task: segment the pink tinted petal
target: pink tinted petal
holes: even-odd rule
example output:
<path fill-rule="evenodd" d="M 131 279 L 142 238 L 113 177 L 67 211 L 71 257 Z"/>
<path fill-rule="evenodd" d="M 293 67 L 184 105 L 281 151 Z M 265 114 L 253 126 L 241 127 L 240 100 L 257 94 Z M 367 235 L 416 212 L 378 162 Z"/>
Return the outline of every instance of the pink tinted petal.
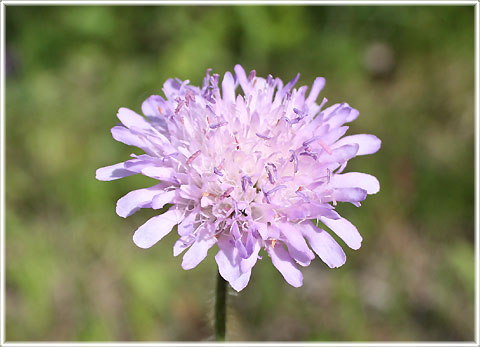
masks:
<path fill-rule="evenodd" d="M 315 252 L 330 268 L 334 268 L 342 266 L 346 260 L 346 256 L 343 250 L 333 238 L 332 236 L 325 231 L 317 227 L 310 221 L 306 221 L 301 224 L 302 228 L 302 232 L 310 244 L 310 245 Z"/>
<path fill-rule="evenodd" d="M 356 155 L 365 155 L 372 154 L 376 152 L 380 149 L 381 145 L 381 140 L 374 135 L 366 134 L 360 134 L 356 135 L 347 136 L 337 141 L 334 147 L 337 148 L 344 145 L 353 144 L 358 144 L 359 146 L 358 153 L 357 151 Z"/>
<path fill-rule="evenodd" d="M 233 103 L 235 102 L 235 86 L 234 79 L 231 73 L 230 72 L 226 72 L 224 76 L 224 78 L 222 82 L 222 94 L 224 102 Z"/>
<path fill-rule="evenodd" d="M 130 192 L 118 200 L 116 207 L 116 213 L 121 217 L 125 218 L 133 214 L 141 208 L 149 207 L 154 197 L 161 192 L 164 186 L 161 184 L 155 186 L 143 189 L 134 190 Z"/>
<path fill-rule="evenodd" d="M 337 220 L 333 220 L 323 217 L 319 219 L 329 228 L 334 232 L 351 248 L 356 250 L 360 248 L 362 241 L 362 237 L 355 226 L 347 220 L 343 218 Z"/>
<path fill-rule="evenodd" d="M 277 224 L 285 238 L 286 239 L 285 244 L 287 245 L 288 251 L 291 257 L 297 261 L 300 265 L 304 266 L 308 266 L 315 257 L 313 253 L 308 246 L 305 240 L 300 231 L 296 226 L 289 223 L 280 223 L 282 224 Z"/>
<path fill-rule="evenodd" d="M 136 174 L 138 173 L 125 169 L 124 163 L 122 162 L 117 164 L 97 169 L 96 172 L 96 179 L 98 180 L 105 181 L 109 181 L 118 179 L 132 175 Z"/>
<path fill-rule="evenodd" d="M 141 248 L 149 248 L 151 247 L 160 240 L 172 230 L 173 226 L 177 225 L 183 218 L 183 213 L 176 209 L 172 209 L 160 215 L 156 216 L 150 219 L 136 230 L 134 235 L 133 240 L 136 245 Z"/>
<path fill-rule="evenodd" d="M 166 192 L 162 192 L 154 197 L 152 200 L 152 208 L 155 209 L 159 209 L 164 208 L 165 204 L 172 203 L 174 200 L 176 195 L 176 191 L 175 190 L 171 190 Z"/>
<path fill-rule="evenodd" d="M 198 238 L 188 250 L 183 257 L 182 266 L 183 270 L 187 270 L 195 268 L 207 255 L 209 249 L 215 244 L 217 240 L 214 236 L 210 235 L 208 226 L 202 228 L 198 237 Z"/>
<path fill-rule="evenodd" d="M 306 104 L 309 105 L 313 103 L 314 103 L 322 89 L 324 88 L 325 84 L 325 78 L 321 77 L 317 77 L 313 83 L 310 93 L 308 97 L 305 101 Z"/>
<path fill-rule="evenodd" d="M 288 253 L 283 246 L 283 245 L 277 242 L 277 244 L 273 247 L 268 247 L 267 251 L 272 260 L 273 265 L 277 268 L 287 282 L 294 287 L 298 287 L 302 286 L 303 282 L 303 276 Z"/>
<path fill-rule="evenodd" d="M 128 128 L 135 128 L 145 130 L 150 130 L 151 126 L 149 122 L 143 117 L 135 112 L 127 108 L 122 107 L 118 111 L 117 116 L 122 123 L 124 125 Z"/>
<path fill-rule="evenodd" d="M 330 186 L 333 188 L 348 188 L 357 187 L 366 190 L 368 194 L 375 194 L 380 190 L 380 186 L 377 178 L 371 175 L 363 173 L 353 172 L 342 174 L 337 174 L 333 175 L 330 182 Z"/>

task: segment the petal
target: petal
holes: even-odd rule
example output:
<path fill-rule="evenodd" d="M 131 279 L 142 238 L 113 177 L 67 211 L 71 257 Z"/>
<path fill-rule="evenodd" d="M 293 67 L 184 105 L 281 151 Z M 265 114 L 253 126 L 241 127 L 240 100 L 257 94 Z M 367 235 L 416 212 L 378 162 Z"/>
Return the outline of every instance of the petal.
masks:
<path fill-rule="evenodd" d="M 141 107 L 142 111 L 143 114 L 150 117 L 156 117 L 160 116 L 160 111 L 158 107 L 165 102 L 163 98 L 161 96 L 157 95 L 152 95 L 143 102 Z"/>
<path fill-rule="evenodd" d="M 334 198 L 336 201 L 349 202 L 357 202 L 365 200 L 365 199 L 367 195 L 367 191 L 363 189 L 359 188 L 338 188 L 334 190 Z"/>
<path fill-rule="evenodd" d="M 324 88 L 325 84 L 325 78 L 321 77 L 317 77 L 313 83 L 310 93 L 308 97 L 305 101 L 306 104 L 309 105 L 313 103 L 314 103 L 322 89 Z"/>
<path fill-rule="evenodd" d="M 241 291 L 248 283 L 252 271 L 242 272 L 240 265 L 241 259 L 236 248 L 229 242 L 233 239 L 226 237 L 220 237 L 218 240 L 219 251 L 215 257 L 219 270 L 220 275 L 237 291 Z"/>
<path fill-rule="evenodd" d="M 381 145 L 381 140 L 374 135 L 366 134 L 358 134 L 356 135 L 346 136 L 335 143 L 334 147 L 337 148 L 344 145 L 351 144 L 358 144 L 359 146 L 358 153 L 355 155 L 365 155 L 372 154 L 376 152 L 380 149 Z"/>
<path fill-rule="evenodd" d="M 251 270 L 257 261 L 259 252 L 261 248 L 260 244 L 261 243 L 257 240 L 253 246 L 253 250 L 249 257 L 241 260 L 240 265 L 241 271 L 245 273 L 246 272 Z"/>
<path fill-rule="evenodd" d="M 318 158 L 318 162 L 323 164 L 334 163 L 343 163 L 356 156 L 359 149 L 359 145 L 355 143 L 349 144 L 339 147 L 335 144 L 335 149 L 332 149 L 331 153 L 323 152 Z M 337 145 L 341 140 L 336 143 Z"/>
<path fill-rule="evenodd" d="M 165 181 L 170 182 L 176 182 L 175 175 L 176 171 L 174 169 L 170 168 L 154 166 L 149 166 L 141 170 L 141 173 L 146 176 Z"/>
<path fill-rule="evenodd" d="M 297 74 L 294 79 L 293 79 L 286 84 L 277 94 L 275 98 L 275 99 L 280 98 L 280 99 L 284 97 L 290 90 L 290 89 L 294 87 L 295 83 L 296 84 L 300 77 L 300 73 L 297 73 Z"/>
<path fill-rule="evenodd" d="M 323 137 L 322 135 L 322 141 L 328 145 L 330 145 L 336 141 L 345 134 L 349 127 L 347 126 L 342 126 L 337 128 L 329 130 Z M 318 143 L 317 145 L 317 149 L 319 147 Z"/>
<path fill-rule="evenodd" d="M 286 239 L 285 244 L 287 245 L 288 251 L 291 257 L 296 260 L 299 264 L 303 266 L 307 266 L 310 264 L 311 260 L 315 258 L 315 256 L 308 246 L 304 238 L 299 230 L 295 226 L 290 223 L 281 223 L 277 224 Z"/>
<path fill-rule="evenodd" d="M 346 256 L 343 250 L 329 233 L 317 227 L 310 221 L 307 221 L 301 224 L 301 229 L 303 234 L 307 239 L 315 253 L 331 268 L 341 267 L 346 261 Z"/>
<path fill-rule="evenodd" d="M 143 149 L 149 146 L 139 137 L 131 132 L 130 130 L 123 126 L 116 126 L 111 129 L 112 137 L 117 141 L 128 145 L 137 147 Z"/>
<path fill-rule="evenodd" d="M 125 169 L 124 164 L 123 162 L 117 164 L 97 169 L 96 172 L 96 179 L 98 180 L 105 181 L 109 181 L 118 179 L 132 175 L 136 174 L 138 173 Z"/>
<path fill-rule="evenodd" d="M 191 246 L 191 243 L 186 242 L 182 237 L 175 242 L 173 249 L 173 254 L 175 257 L 179 255 L 186 249 Z"/>
<path fill-rule="evenodd" d="M 281 243 L 277 243 L 275 246 L 269 247 L 268 246 L 267 251 L 271 258 L 273 264 L 278 270 L 282 275 L 287 282 L 294 287 L 298 287 L 302 286 L 303 282 L 303 276 L 301 272 L 297 267 L 294 262 Z"/>
<path fill-rule="evenodd" d="M 147 167 L 161 165 L 161 162 L 159 158 L 150 156 L 148 155 L 140 155 L 133 159 L 129 160 L 125 162 L 125 168 L 131 171 L 133 171 L 137 173 L 141 173 L 141 170 Z"/>
<path fill-rule="evenodd" d="M 241 87 L 245 94 L 247 94 L 250 90 L 250 85 L 248 82 L 247 77 L 245 71 L 241 65 L 237 64 L 236 66 L 235 64 L 234 70 L 236 74 L 237 79 L 240 84 Z"/>
<path fill-rule="evenodd" d="M 222 82 L 222 92 L 223 100 L 224 102 L 233 103 L 235 102 L 235 86 L 234 79 L 231 73 L 230 72 L 226 72 L 224 76 L 224 78 Z"/>
<path fill-rule="evenodd" d="M 289 220 L 310 219 L 314 218 L 318 218 L 321 216 L 326 216 L 332 219 L 341 218 L 332 208 L 329 204 L 304 203 L 297 205 L 293 205 L 287 208 L 280 210 Z"/>
<path fill-rule="evenodd" d="M 191 234 L 194 230 L 194 225 L 196 218 L 199 214 L 196 212 L 192 212 L 187 216 L 185 217 L 178 227 L 178 234 L 181 236 L 185 236 Z"/>
<path fill-rule="evenodd" d="M 160 215 L 156 216 L 150 219 L 136 230 L 134 235 L 133 240 L 136 245 L 141 248 L 149 248 L 160 240 L 171 231 L 173 227 L 179 223 L 183 218 L 183 212 L 176 209 L 172 209 Z"/>
<path fill-rule="evenodd" d="M 124 125 L 128 128 L 135 128 L 143 130 L 151 130 L 151 126 L 149 122 L 143 117 L 135 112 L 127 108 L 122 107 L 118 111 L 117 116 L 122 123 Z"/>
<path fill-rule="evenodd" d="M 215 237 L 211 235 L 208 227 L 200 227 L 202 228 L 197 239 L 193 244 L 188 250 L 183 257 L 182 266 L 183 270 L 187 270 L 195 268 L 207 255 L 208 251 L 217 241 Z"/>
<path fill-rule="evenodd" d="M 152 208 L 155 209 L 159 209 L 164 208 L 165 204 L 172 203 L 174 200 L 176 196 L 176 190 L 171 190 L 166 192 L 164 191 L 154 197 L 152 201 Z"/>
<path fill-rule="evenodd" d="M 356 250 L 361 247 L 362 237 L 355 226 L 350 222 L 346 219 L 342 218 L 335 220 L 329 219 L 321 216 L 320 220 L 329 228 L 334 232 L 351 248 Z"/>
<path fill-rule="evenodd" d="M 329 184 L 333 188 L 350 188 L 357 187 L 366 190 L 368 194 L 376 194 L 380 189 L 379 182 L 376 177 L 368 174 L 355 172 L 348 173 L 342 174 L 337 174 L 333 175 Z"/>
<path fill-rule="evenodd" d="M 135 190 L 130 192 L 118 200 L 116 206 L 116 213 L 121 217 L 125 218 L 133 214 L 141 208 L 147 207 L 152 203 L 152 199 L 158 194 L 161 193 L 164 188 L 164 184 L 159 184 L 152 187 L 141 189 Z"/>
<path fill-rule="evenodd" d="M 342 126 L 347 120 L 349 116 L 352 109 L 352 108 L 348 106 L 344 106 L 335 112 L 324 124 L 329 124 L 331 130 L 332 129 Z"/>

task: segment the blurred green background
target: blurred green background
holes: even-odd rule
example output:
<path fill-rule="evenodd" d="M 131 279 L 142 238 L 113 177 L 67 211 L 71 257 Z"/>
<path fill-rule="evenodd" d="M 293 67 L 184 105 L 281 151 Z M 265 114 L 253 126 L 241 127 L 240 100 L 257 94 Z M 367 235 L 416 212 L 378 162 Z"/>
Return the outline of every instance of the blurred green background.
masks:
<path fill-rule="evenodd" d="M 51 340 L 86 341 L 211 340 L 213 294 L 216 272 L 213 247 L 205 261 L 192 271 L 184 271 L 172 253 L 174 232 L 148 251 L 137 248 L 130 239 L 135 229 L 154 214 L 143 210 L 125 220 L 115 214 L 115 201 L 131 190 L 148 186 L 152 181 L 136 176 L 113 182 L 95 181 L 95 169 L 125 160 L 129 154 L 138 150 L 113 141 L 108 130 L 117 123 L 116 112 L 121 105 L 139 111 L 141 103 L 148 95 L 161 93 L 162 82 L 173 76 L 200 84 L 208 66 L 222 74 L 238 63 L 264 77 L 269 73 L 288 81 L 300 72 L 300 84 L 311 84 L 316 76 L 326 76 L 327 84 L 321 95 L 329 98 L 329 104 L 346 101 L 360 110 L 360 118 L 352 124 L 349 133 L 374 133 L 384 141 L 378 154 L 352 160 L 347 169 L 375 174 L 381 182 L 381 193 L 368 198 L 360 209 L 344 204 L 338 210 L 358 227 L 364 238 L 361 250 L 353 251 L 346 247 L 347 264 L 332 271 L 318 259 L 304 270 L 304 286 L 296 290 L 285 282 L 266 256 L 255 266 L 249 286 L 239 294 L 228 297 L 228 340 L 262 341 L 474 340 L 474 12 L 472 6 L 383 6 L 239 6 L 143 7 L 111 6 L 8 6 L 6 10 L 6 341 Z"/>

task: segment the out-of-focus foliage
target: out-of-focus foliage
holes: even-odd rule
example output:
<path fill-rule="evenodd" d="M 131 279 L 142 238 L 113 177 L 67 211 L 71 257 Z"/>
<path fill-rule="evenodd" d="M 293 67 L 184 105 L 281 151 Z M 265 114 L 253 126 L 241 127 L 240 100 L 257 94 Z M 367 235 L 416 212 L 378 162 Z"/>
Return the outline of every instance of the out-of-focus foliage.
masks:
<path fill-rule="evenodd" d="M 7 341 L 44 340 L 205 340 L 210 339 L 215 268 L 212 249 L 207 260 L 191 271 L 183 271 L 173 254 L 174 232 L 148 251 L 137 248 L 130 239 L 134 230 L 153 214 L 144 210 L 125 220 L 115 214 L 115 201 L 126 193 L 152 183 L 138 176 L 112 182 L 95 181 L 96 168 L 124 160 L 134 149 L 113 141 L 108 130 L 117 123 L 116 111 L 121 105 L 139 111 L 141 103 L 148 95 L 160 93 L 163 81 L 174 76 L 199 84 L 208 66 L 221 74 L 239 63 L 263 77 L 270 73 L 288 81 L 301 71 L 300 84 L 311 84 L 316 76 L 325 76 L 328 84 L 322 93 L 332 103 L 346 101 L 360 110 L 360 118 L 351 125 L 350 133 L 373 133 L 384 141 L 379 153 L 350 162 L 348 169 L 375 174 L 383 185 L 379 194 L 369 197 L 361 209 L 343 205 L 339 210 L 358 226 L 365 240 L 360 251 L 347 250 L 347 264 L 332 271 L 318 259 L 304 271 L 304 286 L 298 290 L 289 286 L 266 258 L 254 268 L 250 285 L 238 295 L 229 296 L 228 340 L 355 340 L 472 340 L 474 311 L 474 148 L 474 104 L 473 7 L 276 6 L 188 7 L 6 6 L 7 75 L 6 80 L 6 332 Z"/>

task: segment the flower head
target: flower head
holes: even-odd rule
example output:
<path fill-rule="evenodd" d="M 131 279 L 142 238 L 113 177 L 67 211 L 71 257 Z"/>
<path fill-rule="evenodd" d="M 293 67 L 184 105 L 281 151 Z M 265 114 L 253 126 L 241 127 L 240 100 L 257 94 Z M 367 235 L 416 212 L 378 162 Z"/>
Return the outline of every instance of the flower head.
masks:
<path fill-rule="evenodd" d="M 235 77 L 228 71 L 220 82 L 219 74 L 210 75 L 210 68 L 200 88 L 178 79 L 168 79 L 162 88 L 166 98 L 154 94 L 141 105 L 144 117 L 126 108 L 120 108 L 117 115 L 122 124 L 111 129 L 115 140 L 142 149 L 146 154 L 133 155 L 131 160 L 96 170 L 96 179 L 108 181 L 136 174 L 140 174 L 159 180 L 155 186 L 130 192 L 118 201 L 116 211 L 122 217 L 127 217 L 141 208 L 161 209 L 171 203 L 168 211 L 152 218 L 136 230 L 132 240 L 141 248 L 151 248 L 177 225 L 179 237 L 173 248 L 174 256 L 184 253 L 182 267 L 187 270 L 196 267 L 207 255 L 208 250 L 217 243 L 219 249 L 215 257 L 221 275 L 235 290 L 240 291 L 247 285 L 254 265 L 260 257 L 259 252 L 264 249 L 287 282 L 296 288 L 302 285 L 303 277 L 297 265 L 308 266 L 315 257 L 314 251 L 331 269 L 345 264 L 346 255 L 332 236 L 310 220 L 318 220 L 335 233 L 351 248 L 359 249 L 362 239 L 355 226 L 335 212 L 337 202 L 349 202 L 358 207 L 366 197 L 379 191 L 379 183 L 374 176 L 355 172 L 343 173 L 348 161 L 356 156 L 375 153 L 380 147 L 380 139 L 368 134 L 344 136 L 348 128 L 345 124 L 357 118 L 359 112 L 344 102 L 323 109 L 326 99 L 317 104 L 316 100 L 325 83 L 325 78 L 316 78 L 307 97 L 307 87 L 294 88 L 299 75 L 286 84 L 270 75 L 266 79 L 257 77 L 254 69 L 248 76 L 240 65 L 235 65 Z M 243 93 L 235 94 L 239 84 Z"/>

